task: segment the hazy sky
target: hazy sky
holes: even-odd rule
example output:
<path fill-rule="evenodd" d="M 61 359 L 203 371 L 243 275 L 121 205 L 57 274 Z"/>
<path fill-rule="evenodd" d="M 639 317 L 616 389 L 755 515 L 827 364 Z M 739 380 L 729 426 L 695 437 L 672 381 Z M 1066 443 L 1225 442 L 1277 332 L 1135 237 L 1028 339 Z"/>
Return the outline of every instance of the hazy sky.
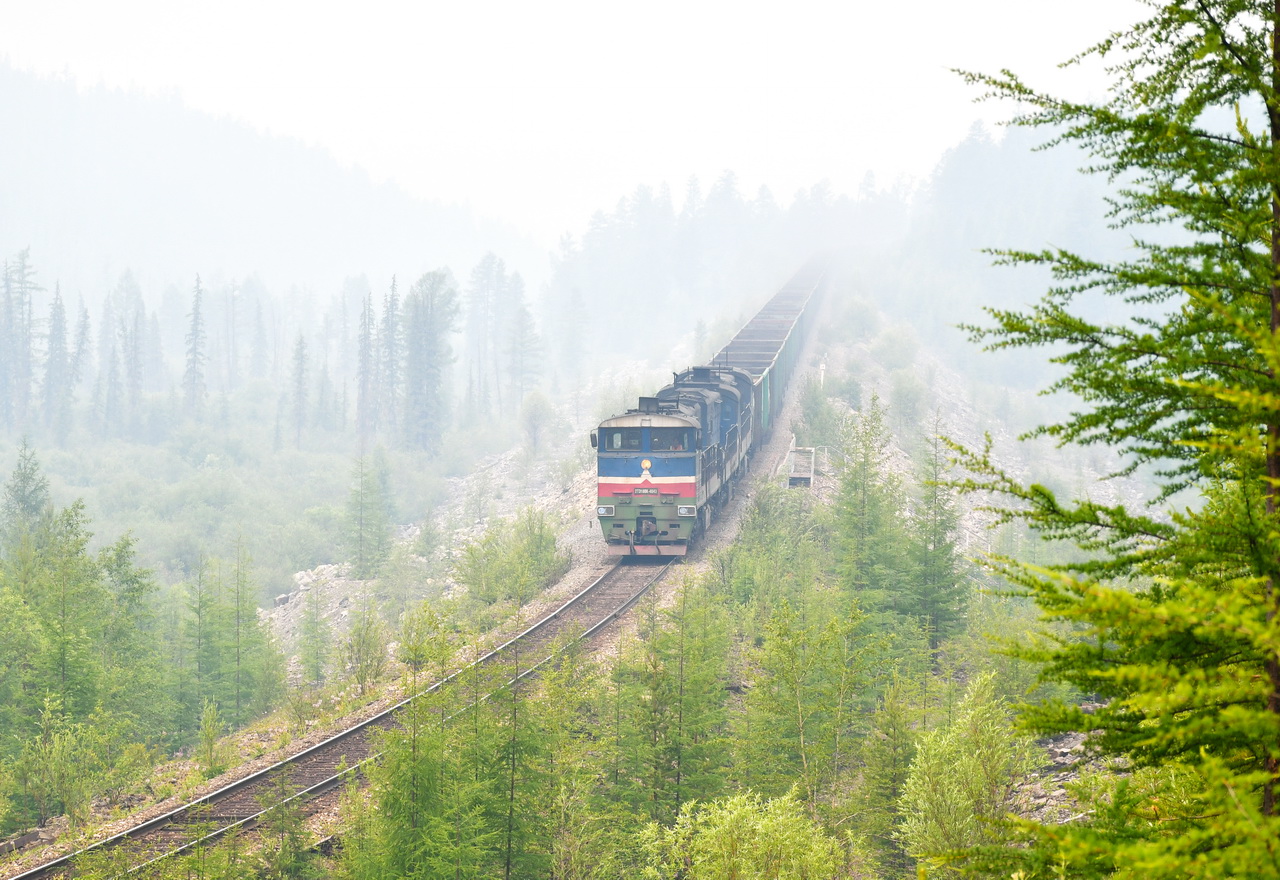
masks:
<path fill-rule="evenodd" d="M 482 214 L 511 220 L 546 243 L 583 228 L 592 210 L 610 206 L 640 183 L 669 183 L 678 200 L 691 174 L 707 185 L 730 168 L 747 195 L 765 183 L 784 204 L 798 188 L 826 179 L 837 191 L 855 193 L 869 170 L 883 183 L 927 174 L 944 151 L 962 138 L 975 120 L 999 118 L 1008 108 L 972 104 L 973 94 L 947 68 L 1012 69 L 1080 95 L 1100 92 L 1100 78 L 1078 70 L 1067 79 L 1053 65 L 1139 14 L 1131 0 L 1080 0 L 1068 6 L 1035 0 L 924 0 L 920 2 L 650 2 L 628 5 L 597 2 L 433 2 L 338 4 L 225 0 L 216 2 L 6 2 L 0 12 L 0 55 L 20 69 L 69 74 L 79 82 L 178 94 L 193 107 L 325 147 L 342 162 L 361 165 L 376 180 L 392 179 L 413 194 L 470 205 Z"/>

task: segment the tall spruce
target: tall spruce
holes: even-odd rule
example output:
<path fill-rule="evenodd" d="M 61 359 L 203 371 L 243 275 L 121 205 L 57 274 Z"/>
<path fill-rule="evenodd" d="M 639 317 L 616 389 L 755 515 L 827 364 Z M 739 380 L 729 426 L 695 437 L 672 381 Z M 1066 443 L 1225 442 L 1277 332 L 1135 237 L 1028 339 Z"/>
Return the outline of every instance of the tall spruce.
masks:
<path fill-rule="evenodd" d="M 485 255 L 472 271 L 467 291 L 466 316 L 466 403 L 468 416 L 486 419 L 500 409 L 502 372 L 501 363 L 503 352 L 500 343 L 503 323 L 502 309 L 508 284 L 505 263 L 491 252 Z"/>
<path fill-rule="evenodd" d="M 185 367 L 183 377 L 183 401 L 185 414 L 190 418 L 197 419 L 202 417 L 207 388 L 205 368 L 207 359 L 205 322 L 202 310 L 203 306 L 203 289 L 198 275 L 193 289 L 191 311 L 188 316 L 189 322 L 185 339 L 186 349 Z"/>
<path fill-rule="evenodd" d="M 12 423 L 19 428 L 24 428 L 32 417 L 32 408 L 35 380 L 36 345 L 35 340 L 34 295 L 42 290 L 35 279 L 35 269 L 30 260 L 30 248 L 24 248 L 4 268 L 5 306 L 8 328 L 6 343 L 7 347 L 9 405 Z"/>
<path fill-rule="evenodd" d="M 375 343 L 375 317 L 372 304 L 372 294 L 368 293 L 363 301 L 359 329 L 357 359 L 356 392 L 356 430 L 361 441 L 368 440 L 377 428 L 377 365 Z"/>
<path fill-rule="evenodd" d="M 1017 125 L 1046 128 L 1048 143 L 1079 145 L 1091 155 L 1090 167 L 1120 182 L 1108 216 L 1134 240 L 1124 258 L 1101 260 L 1063 250 L 1002 253 L 1004 262 L 1049 267 L 1056 283 L 1036 305 L 1021 311 L 992 310 L 993 325 L 973 330 L 990 347 L 1048 347 L 1065 370 L 1052 388 L 1077 394 L 1076 411 L 1037 432 L 1060 443 L 1107 444 L 1124 453 L 1128 472 L 1144 467 L 1162 487 L 1151 511 L 1058 498 L 1042 486 L 1026 486 L 1001 471 L 982 450 L 960 455 L 974 475 L 963 485 L 1005 498 L 1005 520 L 1023 519 L 1046 537 L 1071 540 L 1087 551 L 1086 561 L 1037 569 L 1008 558 L 994 561 L 1006 577 L 1036 599 L 1048 620 L 1072 623 L 1084 636 L 1025 651 L 1046 664 L 1045 675 L 1098 697 L 1102 705 L 1093 715 L 1062 701 L 1030 708 L 1026 718 L 1037 731 L 1081 730 L 1103 754 L 1124 756 L 1133 770 L 1089 803 L 1079 824 L 1027 828 L 1028 846 L 988 851 L 982 857 L 1031 876 L 1280 877 L 1280 542 L 1280 42 L 1280 6 L 1233 0 L 1178 0 L 1152 6 L 1149 18 L 1106 38 L 1075 60 L 1103 64 L 1112 81 L 1105 103 L 1077 103 L 1036 91 L 1012 74 L 965 76 L 995 97 L 1018 102 Z M 1189 487 L 1202 493 L 1197 507 L 1172 506 L 1172 494 Z M 1106 321 L 1084 302 L 1100 296 L 1111 300 Z"/>
<path fill-rule="evenodd" d="M 884 420 L 884 409 L 874 394 L 869 405 L 859 413 L 847 432 L 836 512 L 837 570 L 845 587 L 853 592 L 864 609 L 881 617 L 910 611 L 904 595 L 912 579 L 911 562 L 907 553 L 901 481 L 889 466 L 891 438 Z"/>
<path fill-rule="evenodd" d="M 290 400 L 292 407 L 295 447 L 300 450 L 303 430 L 307 422 L 308 406 L 308 384 L 309 368 L 308 349 L 305 337 L 300 331 L 294 347 Z"/>
<path fill-rule="evenodd" d="M 513 407 L 519 407 L 526 398 L 526 394 L 534 388 L 541 370 L 542 360 L 542 344 L 530 311 L 520 290 L 518 298 L 512 301 L 509 330 L 506 339 L 506 369 L 509 392 L 507 396 Z M 513 279 L 520 279 L 517 274 Z"/>
<path fill-rule="evenodd" d="M 43 420 L 60 442 L 65 440 L 70 428 L 71 409 L 74 387 L 72 360 L 65 307 L 61 295 L 59 285 L 55 285 L 54 294 L 50 309 L 42 393 Z"/>
<path fill-rule="evenodd" d="M 379 350 L 379 371 L 380 379 L 378 393 L 380 423 L 387 431 L 395 431 L 399 424 L 403 361 L 402 343 L 401 308 L 396 279 L 393 275 L 390 289 L 384 300 L 383 312 L 378 336 Z"/>
<path fill-rule="evenodd" d="M 404 394 L 402 419 L 406 443 L 411 448 L 433 453 L 439 451 L 449 420 L 448 368 L 454 358 L 449 340 L 456 327 L 459 312 L 458 291 L 448 270 L 438 270 L 424 275 L 411 287 L 403 308 L 404 346 Z"/>
<path fill-rule="evenodd" d="M 350 577 L 365 579 L 377 577 L 390 550 L 391 542 L 390 500 L 387 496 L 387 486 L 380 478 L 375 465 L 368 456 L 360 455 L 354 464 L 346 510 L 346 542 L 347 557 L 351 564 Z"/>
<path fill-rule="evenodd" d="M 16 303 L 7 260 L 0 272 L 0 426 L 10 428 L 13 424 L 13 397 L 15 381 L 15 365 Z"/>
<path fill-rule="evenodd" d="M 961 571 L 961 561 L 955 542 L 959 521 L 954 489 L 945 483 L 947 476 L 944 442 L 938 433 L 940 426 L 936 421 L 934 435 L 929 441 L 922 474 L 923 484 L 910 528 L 912 574 L 907 584 L 902 610 L 919 619 L 928 631 L 931 648 L 937 648 L 940 641 L 956 633 L 961 622 L 967 596 L 966 583 Z"/>

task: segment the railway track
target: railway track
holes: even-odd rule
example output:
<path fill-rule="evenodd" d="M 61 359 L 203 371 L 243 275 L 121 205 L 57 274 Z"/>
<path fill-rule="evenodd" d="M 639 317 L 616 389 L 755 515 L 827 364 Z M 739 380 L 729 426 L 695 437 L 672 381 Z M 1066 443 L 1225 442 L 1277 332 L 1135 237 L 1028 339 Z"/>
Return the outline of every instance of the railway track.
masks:
<path fill-rule="evenodd" d="M 112 862 L 122 874 L 142 873 L 149 865 L 217 839 L 233 831 L 250 829 L 280 802 L 304 806 L 334 789 L 375 758 L 377 733 L 396 726 L 398 713 L 419 696 L 432 693 L 459 681 L 467 672 L 517 659 L 514 677 L 500 681 L 498 690 L 530 675 L 551 659 L 558 642 L 573 635 L 587 640 L 623 614 L 663 576 L 671 565 L 631 565 L 622 561 L 575 596 L 524 631 L 465 667 L 400 703 L 320 743 L 176 809 L 80 850 L 11 876 L 9 880 L 32 880 L 74 876 L 75 861 L 90 854 L 98 855 L 111 850 Z M 272 791 L 286 795 L 272 803 Z"/>

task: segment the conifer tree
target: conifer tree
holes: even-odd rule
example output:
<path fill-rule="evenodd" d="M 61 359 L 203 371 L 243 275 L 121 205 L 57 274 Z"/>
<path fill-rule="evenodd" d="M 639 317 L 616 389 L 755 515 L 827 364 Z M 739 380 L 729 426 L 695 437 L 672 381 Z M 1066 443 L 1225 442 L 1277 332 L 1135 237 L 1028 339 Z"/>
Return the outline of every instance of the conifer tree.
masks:
<path fill-rule="evenodd" d="M 534 387 L 542 370 L 542 343 L 523 292 L 523 283 L 518 274 L 512 274 L 506 317 L 508 327 L 504 339 L 505 369 L 509 390 L 506 399 L 514 406 L 519 406 L 529 391 Z"/>
<path fill-rule="evenodd" d="M 387 665 L 387 637 L 386 628 L 371 601 L 365 601 L 352 617 L 350 630 L 342 645 L 342 658 L 349 676 L 356 683 L 359 693 L 363 695 L 381 676 Z"/>
<path fill-rule="evenodd" d="M 351 488 L 347 504 L 347 555 L 351 563 L 351 577 L 366 579 L 376 577 L 390 549 L 391 537 L 388 514 L 389 500 L 384 494 L 386 488 L 367 457 L 362 455 L 357 459 L 353 470 Z"/>
<path fill-rule="evenodd" d="M 32 397 L 35 392 L 35 340 L 34 295 L 42 290 L 35 280 L 35 270 L 30 261 L 30 248 L 25 248 L 16 255 L 12 261 L 5 264 L 4 271 L 5 302 L 4 307 L 7 338 L 2 340 L 8 347 L 4 355 L 0 355 L 7 363 L 8 406 L 11 424 L 24 428 L 32 415 Z"/>
<path fill-rule="evenodd" d="M 448 270 L 437 270 L 421 277 L 411 288 L 403 306 L 404 348 L 404 373 L 403 428 L 408 447 L 433 453 L 438 451 L 449 421 L 448 369 L 454 358 L 449 340 L 456 327 L 459 310 L 458 293 Z"/>
<path fill-rule="evenodd" d="M 851 763 L 851 744 L 869 680 L 864 660 L 867 654 L 864 615 L 853 605 L 840 617 L 816 604 L 783 602 L 769 619 L 764 632 L 764 643 L 755 656 L 755 683 L 749 696 L 739 738 L 739 751 L 746 756 L 747 781 L 754 790 L 782 795 L 795 784 L 812 811 L 829 802 L 830 789 Z"/>
<path fill-rule="evenodd" d="M 505 326 L 502 313 L 508 281 L 504 262 L 491 252 L 485 255 L 472 271 L 467 291 L 466 316 L 466 342 L 467 408 L 469 416 L 487 419 L 493 414 L 494 407 L 500 410 L 502 341 L 504 337 L 500 330 Z"/>
<path fill-rule="evenodd" d="M 202 311 L 203 303 L 203 292 L 199 276 L 197 275 L 193 292 L 191 309 L 186 337 L 186 357 L 183 378 L 183 392 L 184 410 L 189 418 L 198 419 L 202 417 L 205 397 L 207 393 L 205 370 L 207 355 L 205 347 L 206 339 L 205 323 Z"/>
<path fill-rule="evenodd" d="M 79 319 L 77 325 L 74 347 L 70 361 L 69 378 L 70 383 L 73 388 L 86 377 L 86 372 L 90 365 L 89 357 L 90 347 L 92 343 L 91 334 L 91 319 L 87 308 L 81 300 Z"/>
<path fill-rule="evenodd" d="M 921 689 L 895 673 L 883 692 L 870 722 L 870 730 L 860 743 L 861 781 L 856 797 L 858 809 L 856 821 L 859 828 L 879 848 L 885 866 L 900 870 L 907 869 L 909 860 L 901 846 L 899 831 L 902 819 L 901 798 L 916 750 L 921 724 L 921 714 L 917 705 Z"/>
<path fill-rule="evenodd" d="M 358 339 L 356 389 L 356 427 L 358 436 L 364 441 L 369 439 L 377 427 L 377 367 L 375 344 L 375 318 L 372 305 L 372 293 L 367 293 L 362 306 Z"/>
<path fill-rule="evenodd" d="M 232 620 L 231 645 L 233 670 L 232 681 L 232 698 L 229 703 L 233 712 L 229 721 L 234 726 L 242 725 L 247 719 L 247 710 L 253 688 L 253 665 L 250 660 L 256 649 L 261 649 L 258 638 L 256 592 L 251 579 L 251 560 L 241 538 L 236 542 L 230 600 Z"/>
<path fill-rule="evenodd" d="M 840 477 L 840 492 L 836 506 L 837 570 L 844 586 L 856 595 L 861 606 L 870 613 L 881 615 L 910 612 L 902 597 L 913 576 L 905 547 L 905 512 L 903 508 L 901 481 L 888 469 L 890 436 L 884 421 L 884 410 L 874 394 L 869 404 L 855 419 L 844 443 L 844 462 Z"/>
<path fill-rule="evenodd" d="M 911 575 L 906 584 L 903 611 L 920 619 L 927 629 L 932 647 L 956 632 L 960 623 L 966 597 L 966 585 L 960 570 L 960 561 L 955 542 L 959 519 L 953 488 L 946 484 L 946 446 L 936 430 L 927 450 L 919 503 L 911 522 Z"/>
<path fill-rule="evenodd" d="M 400 399 L 402 390 L 403 366 L 403 329 L 401 325 L 401 306 L 396 279 L 393 275 L 390 290 L 384 300 L 378 339 L 380 352 L 379 365 L 378 412 L 380 424 L 388 431 L 396 432 L 400 423 Z"/>
<path fill-rule="evenodd" d="M 981 676 L 972 683 L 960 705 L 955 719 L 949 724 L 923 734 L 902 786 L 900 837 L 908 853 L 918 858 L 951 854 L 985 840 L 1001 836 L 1003 830 L 998 822 L 1008 809 L 1015 784 L 1035 766 L 1030 741 L 1015 734 L 1010 708 L 993 693 L 991 676 Z M 939 876 L 954 876 L 953 872 L 939 868 Z"/>
<path fill-rule="evenodd" d="M 291 393 L 295 448 L 300 450 L 302 435 L 307 419 L 308 385 L 308 351 L 305 336 L 300 332 L 294 346 Z"/>
<path fill-rule="evenodd" d="M 309 684 L 318 685 L 324 681 L 332 647 L 332 635 L 330 626 L 323 616 L 323 609 L 317 589 L 309 589 L 304 600 L 304 609 L 299 640 L 299 657 L 305 679 Z"/>
<path fill-rule="evenodd" d="M 47 427 L 51 428 L 59 441 L 64 441 L 70 428 L 71 406 L 74 384 L 72 377 L 70 344 L 65 309 L 62 299 L 59 285 L 55 285 L 54 295 L 50 309 L 42 393 L 42 404 L 44 421 Z"/>
<path fill-rule="evenodd" d="M 219 694 L 223 670 L 222 665 L 223 616 L 222 587 L 218 573 L 203 556 L 186 586 L 186 606 L 185 635 L 188 645 L 188 655 L 191 659 L 192 685 L 191 701 L 188 710 L 193 713 L 198 712 L 204 701 Z"/>
<path fill-rule="evenodd" d="M 1074 413 L 1037 431 L 1061 443 L 1106 443 L 1125 455 L 1126 473 L 1144 467 L 1161 485 L 1155 511 L 1058 498 L 1042 486 L 1026 486 L 1002 472 L 983 451 L 961 454 L 974 476 L 964 485 L 1005 498 L 1005 520 L 1022 518 L 1046 537 L 1073 541 L 1088 552 L 1087 561 L 1041 569 L 997 559 L 1003 574 L 1035 598 L 1048 619 L 1078 626 L 1086 636 L 1027 651 L 1046 664 L 1046 676 L 1102 698 L 1095 715 L 1062 701 L 1029 710 L 1028 721 L 1038 731 L 1083 730 L 1103 753 L 1123 756 L 1136 771 L 1103 791 L 1080 825 L 1028 829 L 1032 845 L 993 853 L 1032 876 L 1280 877 L 1275 845 L 1280 835 L 1280 386 L 1280 12 L 1274 5 L 1223 0 L 1175 0 L 1153 5 L 1149 17 L 1091 47 L 1076 60 L 1103 63 L 1112 83 L 1105 103 L 1077 103 L 1039 92 L 1010 73 L 966 76 L 990 95 L 1020 102 L 1015 124 L 1049 129 L 1049 144 L 1078 144 L 1091 155 L 1091 167 L 1122 182 L 1109 210 L 1112 223 L 1131 232 L 1134 247 L 1118 260 L 1102 260 L 1062 250 L 1004 253 L 1006 262 L 1048 266 L 1056 282 L 1039 303 L 1026 310 L 994 310 L 991 325 L 973 332 L 991 347 L 1051 347 L 1064 372 L 1054 386 L 1080 398 Z M 1204 498 L 1196 509 L 1158 510 L 1179 490 L 1194 487 Z M 1107 320 L 1083 302 L 1095 294 L 1112 299 Z M 1180 237 L 1142 232 L 1151 225 L 1175 227 Z"/>
<path fill-rule="evenodd" d="M 120 327 L 120 346 L 122 354 L 125 394 L 125 411 L 127 415 L 127 425 L 129 433 L 134 434 L 138 433 L 144 378 L 144 368 L 146 344 L 146 316 L 140 301 L 132 310 L 122 317 Z"/>
<path fill-rule="evenodd" d="M 16 348 L 15 337 L 17 330 L 17 310 L 9 270 L 9 265 L 7 260 L 0 271 L 0 343 L 0 426 L 11 428 L 14 420 L 15 354 Z"/>
<path fill-rule="evenodd" d="M 33 536 L 42 522 L 46 522 L 52 517 L 52 508 L 47 478 L 43 473 L 35 453 L 24 436 L 20 444 L 16 466 L 4 487 L 2 507 L 0 507 L 0 527 L 3 543 L 0 548 L 6 554 L 12 553 L 22 538 Z"/>

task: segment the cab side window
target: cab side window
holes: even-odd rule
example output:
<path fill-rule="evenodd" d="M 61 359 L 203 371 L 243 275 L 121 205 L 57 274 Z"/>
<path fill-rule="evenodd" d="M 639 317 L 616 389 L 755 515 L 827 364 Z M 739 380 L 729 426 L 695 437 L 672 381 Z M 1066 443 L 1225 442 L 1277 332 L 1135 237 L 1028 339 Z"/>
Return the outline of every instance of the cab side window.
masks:
<path fill-rule="evenodd" d="M 679 452 L 686 451 L 691 448 L 690 437 L 691 432 L 687 429 L 681 428 L 654 428 L 651 434 L 651 449 L 656 452 L 664 451 Z"/>
<path fill-rule="evenodd" d="M 604 447 L 605 451 L 615 452 L 640 451 L 641 445 L 641 436 L 639 428 L 624 429 L 609 429 L 604 434 Z"/>

